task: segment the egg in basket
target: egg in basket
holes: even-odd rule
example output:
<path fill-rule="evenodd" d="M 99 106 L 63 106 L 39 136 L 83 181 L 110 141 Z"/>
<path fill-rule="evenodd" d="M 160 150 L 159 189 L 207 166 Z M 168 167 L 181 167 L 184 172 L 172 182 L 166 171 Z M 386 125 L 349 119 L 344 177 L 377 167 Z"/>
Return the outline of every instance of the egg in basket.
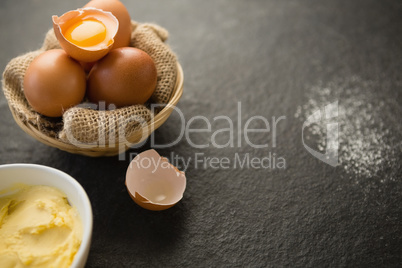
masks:
<path fill-rule="evenodd" d="M 12 59 L 7 65 L 3 74 L 3 90 L 15 121 L 24 131 L 41 142 L 68 152 L 92 156 L 106 156 L 119 154 L 133 145 L 143 141 L 168 118 L 181 97 L 183 88 L 183 71 L 170 47 L 165 42 L 169 33 L 163 28 L 154 24 L 143 24 L 132 21 L 127 10 L 119 0 L 92 0 L 82 8 L 67 12 L 61 16 L 53 16 L 53 29 L 49 30 L 41 48 Z"/>

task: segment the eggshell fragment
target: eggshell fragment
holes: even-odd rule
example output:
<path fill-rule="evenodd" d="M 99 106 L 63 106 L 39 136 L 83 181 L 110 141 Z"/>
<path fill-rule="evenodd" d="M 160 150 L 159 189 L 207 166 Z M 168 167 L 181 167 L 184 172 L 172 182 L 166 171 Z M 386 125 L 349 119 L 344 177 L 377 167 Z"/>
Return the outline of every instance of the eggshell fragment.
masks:
<path fill-rule="evenodd" d="M 131 162 L 127 170 L 126 177 L 126 185 L 128 192 L 133 200 L 140 206 L 146 209 L 156 211 L 168 209 L 173 206 L 182 199 L 186 186 L 186 178 L 184 172 L 180 171 L 165 158 L 160 156 L 155 150 L 151 149 L 143 152 L 136 156 Z"/>
<path fill-rule="evenodd" d="M 52 16 L 54 32 L 61 46 L 67 53 L 71 57 L 81 62 L 85 62 L 89 63 L 97 61 L 108 53 L 112 48 L 114 43 L 114 39 L 117 33 L 119 27 L 119 23 L 116 17 L 111 12 L 107 12 L 96 8 L 86 8 L 84 9 L 79 9 L 70 11 L 65 13 L 61 16 Z M 105 38 L 97 44 L 85 46 L 77 44 L 68 39 L 67 34 L 70 29 L 76 24 L 85 21 L 99 22 L 105 26 Z M 83 35 L 84 30 L 88 29 L 82 29 L 80 34 Z M 90 34 L 89 30 L 87 34 Z"/>

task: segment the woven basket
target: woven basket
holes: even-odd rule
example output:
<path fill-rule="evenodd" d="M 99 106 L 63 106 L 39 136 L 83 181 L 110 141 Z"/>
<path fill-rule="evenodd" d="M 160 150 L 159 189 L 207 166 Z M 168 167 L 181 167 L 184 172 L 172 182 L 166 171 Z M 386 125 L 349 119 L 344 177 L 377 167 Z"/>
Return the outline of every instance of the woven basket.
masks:
<path fill-rule="evenodd" d="M 177 68 L 178 68 L 176 84 L 169 102 L 144 128 L 132 133 L 126 140 L 131 144 L 115 144 L 111 146 L 107 146 L 95 147 L 90 145 L 86 146 L 84 145 L 76 146 L 45 135 L 28 122 L 22 122 L 20 118 L 16 115 L 14 110 L 10 106 L 10 109 L 14 119 L 21 129 L 34 138 L 47 145 L 72 153 L 94 157 L 105 156 L 113 156 L 123 152 L 121 145 L 126 150 L 131 146 L 140 143 L 148 138 L 152 132 L 161 126 L 168 118 L 177 104 L 183 93 L 183 71 L 181 65 L 177 62 Z"/>
<path fill-rule="evenodd" d="M 34 138 L 47 145 L 72 153 L 95 157 L 104 156 L 112 156 L 122 153 L 131 147 L 144 141 L 150 136 L 152 132 L 161 126 L 168 118 L 177 104 L 183 92 L 183 71 L 181 66 L 175 57 L 170 57 L 177 63 L 172 65 L 178 68 L 176 77 L 174 87 L 171 91 L 170 98 L 156 103 L 162 104 L 163 109 L 157 110 L 145 124 L 134 129 L 122 138 L 118 137 L 114 142 L 104 144 L 104 143 L 87 144 L 83 143 L 76 143 L 61 139 L 55 135 L 51 135 L 39 129 L 37 124 L 33 123 L 22 116 L 18 112 L 12 104 L 6 93 L 8 104 L 14 119 L 21 129 Z M 167 39 L 167 31 L 156 25 L 145 25 L 140 27 L 133 21 L 133 26 L 148 33 L 153 31 L 160 40 L 155 41 L 162 43 Z M 53 35 L 49 35 L 50 31 L 47 35 L 44 45 L 45 50 L 53 48 L 53 45 L 46 44 L 49 40 L 53 41 Z M 155 40 L 147 41 L 144 44 L 145 47 L 152 44 Z M 138 37 L 144 33 L 139 31 Z M 5 86 L 5 82 L 3 79 L 3 90 Z M 63 124 L 63 120 L 59 123 Z"/>

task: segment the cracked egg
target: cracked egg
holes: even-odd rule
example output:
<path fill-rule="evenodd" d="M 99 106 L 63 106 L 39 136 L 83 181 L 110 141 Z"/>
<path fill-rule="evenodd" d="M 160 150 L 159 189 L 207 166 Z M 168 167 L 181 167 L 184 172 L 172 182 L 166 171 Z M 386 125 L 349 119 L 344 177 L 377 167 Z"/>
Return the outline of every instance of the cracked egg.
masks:
<path fill-rule="evenodd" d="M 156 211 L 168 209 L 173 206 L 181 200 L 186 187 L 186 178 L 184 172 L 180 171 L 165 158 L 160 156 L 155 150 L 151 149 L 138 154 L 131 162 L 127 170 L 125 183 L 129 194 L 134 201 L 140 206 L 146 209 Z"/>
<path fill-rule="evenodd" d="M 61 46 L 67 53 L 71 57 L 81 62 L 91 63 L 97 61 L 108 53 L 112 48 L 114 43 L 114 39 L 117 33 L 119 27 L 119 23 L 116 17 L 111 12 L 107 12 L 99 9 L 87 7 L 87 8 L 73 10 L 65 13 L 61 16 L 52 16 L 54 32 Z"/>
<path fill-rule="evenodd" d="M 126 7 L 121 1 L 117 0 L 92 0 L 86 4 L 84 8 L 90 7 L 99 9 L 110 12 L 116 17 L 119 22 L 119 28 L 117 33 L 114 39 L 113 49 L 121 47 L 126 47 L 130 46 L 132 29 L 131 22 L 131 18 L 129 13 Z"/>

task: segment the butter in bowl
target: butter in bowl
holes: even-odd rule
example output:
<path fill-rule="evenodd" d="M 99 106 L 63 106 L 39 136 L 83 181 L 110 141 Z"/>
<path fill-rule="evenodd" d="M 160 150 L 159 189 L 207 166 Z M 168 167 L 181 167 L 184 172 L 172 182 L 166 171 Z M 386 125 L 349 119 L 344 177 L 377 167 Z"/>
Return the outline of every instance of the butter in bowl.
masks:
<path fill-rule="evenodd" d="M 84 267 L 87 260 L 91 242 L 93 222 L 92 208 L 86 192 L 76 180 L 64 172 L 46 166 L 31 164 L 9 164 L 0 166 L 0 267 Z"/>

